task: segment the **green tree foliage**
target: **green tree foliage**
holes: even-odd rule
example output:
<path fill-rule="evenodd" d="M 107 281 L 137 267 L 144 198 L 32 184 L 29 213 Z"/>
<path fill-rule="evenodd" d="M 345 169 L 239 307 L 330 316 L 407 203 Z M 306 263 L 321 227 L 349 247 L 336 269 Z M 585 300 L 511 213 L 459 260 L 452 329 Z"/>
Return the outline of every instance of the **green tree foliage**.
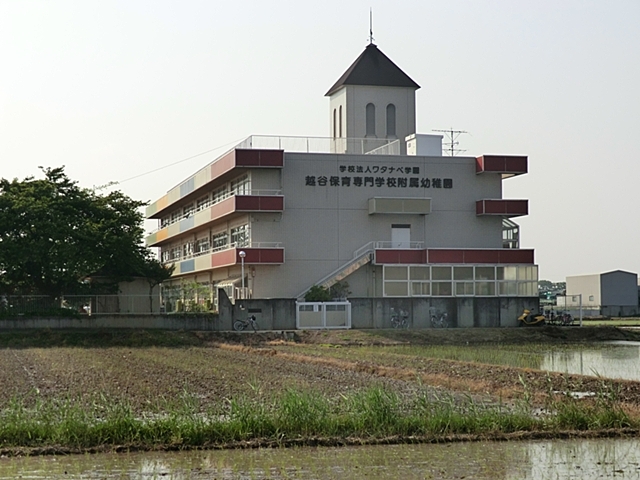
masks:
<path fill-rule="evenodd" d="M 337 299 L 344 299 L 350 294 L 348 281 L 341 281 L 343 282 L 338 282 L 328 289 L 319 285 L 315 285 L 308 290 L 304 297 L 306 302 L 328 302 Z"/>
<path fill-rule="evenodd" d="M 148 278 L 152 286 L 171 276 L 171 270 L 163 266 L 142 243 L 143 232 L 141 207 L 145 204 L 132 199 L 118 191 L 105 195 L 80 187 L 66 176 L 63 168 L 43 168 L 45 179 L 0 180 L 0 290 L 5 293 L 60 295 L 87 292 L 97 285 L 103 290 L 113 287 L 117 282 L 139 276 Z M 90 284 L 85 279 L 100 276 L 102 282 Z"/>
<path fill-rule="evenodd" d="M 330 290 L 326 288 L 318 285 L 313 285 L 304 296 L 306 302 L 327 302 L 331 300 L 331 295 Z"/>

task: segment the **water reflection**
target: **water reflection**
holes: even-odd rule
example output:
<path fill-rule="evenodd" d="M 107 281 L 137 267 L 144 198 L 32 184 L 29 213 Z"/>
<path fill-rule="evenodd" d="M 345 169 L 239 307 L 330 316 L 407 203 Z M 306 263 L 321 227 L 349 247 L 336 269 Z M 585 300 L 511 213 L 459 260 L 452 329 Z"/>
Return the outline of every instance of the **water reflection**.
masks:
<path fill-rule="evenodd" d="M 606 378 L 631 380 L 640 381 L 640 345 L 626 343 L 597 348 L 553 351 L 545 353 L 540 369 L 559 372 L 595 376 L 601 376 Z"/>
<path fill-rule="evenodd" d="M 429 445 L 405 445 L 362 447 L 176 452 L 153 452 L 130 454 L 106 454 L 60 457 L 0 458 L 0 479 L 28 478 L 33 479 L 117 479 L 125 478 L 139 480 L 162 479 L 173 480 L 196 479 L 358 479 L 371 478 L 407 480 L 429 478 L 519 479 L 596 478 L 637 478 L 640 474 L 640 440 L 606 439 L 536 442 L 487 442 Z"/>

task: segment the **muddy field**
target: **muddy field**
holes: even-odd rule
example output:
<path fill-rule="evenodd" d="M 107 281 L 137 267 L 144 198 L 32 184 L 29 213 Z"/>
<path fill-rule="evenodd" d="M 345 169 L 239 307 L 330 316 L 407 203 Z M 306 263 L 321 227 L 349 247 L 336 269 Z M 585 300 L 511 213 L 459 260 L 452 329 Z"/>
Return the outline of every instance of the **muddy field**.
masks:
<path fill-rule="evenodd" d="M 165 402 L 179 402 L 187 396 L 198 400 L 203 409 L 240 396 L 257 397 L 273 396 L 286 388 L 312 389 L 333 396 L 382 384 L 404 395 L 426 388 L 438 393 L 461 393 L 503 401 L 520 397 L 523 393 L 523 379 L 534 394 L 548 393 L 551 383 L 554 390 L 594 391 L 600 387 L 601 380 L 585 377 L 554 374 L 508 367 L 423 358 L 418 361 L 387 354 L 385 346 L 403 344 L 468 344 L 470 348 L 479 343 L 562 343 L 610 340 L 639 340 L 638 332 L 608 328 L 543 328 L 537 329 L 465 329 L 410 331 L 356 331 L 219 334 L 179 332 L 44 332 L 0 333 L 0 404 L 6 405 L 13 399 L 84 399 L 90 403 L 97 395 L 117 399 L 125 399 L 138 411 L 153 410 Z M 614 385 L 624 402 L 631 407 L 640 405 L 640 382 L 615 381 Z M 344 358 L 344 350 L 364 345 L 379 348 L 379 354 L 362 358 Z"/>

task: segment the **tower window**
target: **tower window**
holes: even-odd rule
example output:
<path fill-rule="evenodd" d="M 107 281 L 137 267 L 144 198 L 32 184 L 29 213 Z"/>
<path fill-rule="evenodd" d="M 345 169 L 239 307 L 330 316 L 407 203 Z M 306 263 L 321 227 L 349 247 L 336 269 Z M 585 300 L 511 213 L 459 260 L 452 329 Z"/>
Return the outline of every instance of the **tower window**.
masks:
<path fill-rule="evenodd" d="M 396 136 L 396 109 L 394 104 L 388 104 L 386 110 L 386 125 L 387 131 L 386 133 L 388 137 L 392 136 Z"/>
<path fill-rule="evenodd" d="M 337 112 L 335 108 L 334 107 L 333 114 L 333 136 L 334 140 L 337 136 L 336 134 L 337 132 L 337 120 L 336 115 L 337 117 Z"/>
<path fill-rule="evenodd" d="M 371 103 L 366 105 L 366 136 L 375 136 L 375 105 Z"/>

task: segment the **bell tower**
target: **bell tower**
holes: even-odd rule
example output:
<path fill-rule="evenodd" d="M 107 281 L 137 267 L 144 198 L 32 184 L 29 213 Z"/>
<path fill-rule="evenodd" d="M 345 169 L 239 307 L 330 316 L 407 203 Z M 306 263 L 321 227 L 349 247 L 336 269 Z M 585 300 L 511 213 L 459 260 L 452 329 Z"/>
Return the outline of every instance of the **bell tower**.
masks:
<path fill-rule="evenodd" d="M 330 98 L 330 133 L 336 153 L 365 153 L 388 143 L 388 141 L 399 140 L 401 154 L 406 154 L 405 137 L 416 133 L 415 92 L 420 86 L 407 75 L 371 42 L 362 53 L 328 91 L 325 95 Z"/>

